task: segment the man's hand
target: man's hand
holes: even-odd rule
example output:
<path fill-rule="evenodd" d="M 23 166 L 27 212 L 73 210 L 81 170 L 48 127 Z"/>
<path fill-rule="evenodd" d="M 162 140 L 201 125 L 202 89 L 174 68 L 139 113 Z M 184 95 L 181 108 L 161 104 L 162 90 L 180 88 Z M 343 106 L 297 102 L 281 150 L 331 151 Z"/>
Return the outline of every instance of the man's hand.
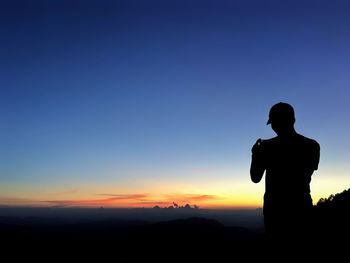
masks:
<path fill-rule="evenodd" d="M 252 151 L 253 154 L 259 154 L 261 151 L 261 146 L 262 140 L 260 137 L 253 146 L 251 151 Z"/>
<path fill-rule="evenodd" d="M 252 160 L 250 170 L 251 180 L 255 183 L 256 183 L 260 182 L 265 170 L 265 164 L 264 160 L 262 143 L 262 139 L 259 138 L 253 146 L 252 149 Z"/>

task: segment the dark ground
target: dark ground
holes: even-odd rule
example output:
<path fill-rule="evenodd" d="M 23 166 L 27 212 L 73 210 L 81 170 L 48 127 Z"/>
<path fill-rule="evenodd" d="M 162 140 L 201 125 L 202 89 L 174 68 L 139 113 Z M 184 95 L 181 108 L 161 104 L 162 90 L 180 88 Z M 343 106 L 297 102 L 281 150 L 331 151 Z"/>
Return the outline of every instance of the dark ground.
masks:
<path fill-rule="evenodd" d="M 244 255 L 249 258 L 250 254 L 245 254 L 246 250 L 253 245 L 255 247 L 262 243 L 264 238 L 263 234 L 241 227 L 226 227 L 215 220 L 200 218 L 192 218 L 166 221 L 157 223 L 133 222 L 111 220 L 88 222 L 70 222 L 59 220 L 43 220 L 36 218 L 22 220 L 13 218 L 2 218 L 0 226 L 2 248 L 9 253 L 12 261 L 23 258 L 43 259 L 66 258 L 74 257 L 81 259 L 87 259 L 91 257 L 105 258 L 107 257 L 115 262 L 138 262 L 145 260 L 149 262 L 166 262 L 170 260 L 211 260 L 215 263 L 228 257 L 236 257 Z"/>
<path fill-rule="evenodd" d="M 277 238 L 271 239 L 264 231 L 263 227 L 252 227 L 261 225 L 261 210 L 232 212 L 232 211 L 180 210 L 142 210 L 70 209 L 24 209 L 0 208 L 0 236 L 1 262 L 70 262 L 74 261 L 121 262 L 256 262 L 348 262 L 350 253 L 350 188 L 340 193 L 321 199 L 313 209 L 312 224 L 309 234 L 302 233 L 296 234 L 291 231 L 292 225 L 283 226 Z"/>
<path fill-rule="evenodd" d="M 344 256 L 349 248 L 349 230 L 344 232 L 339 229 L 326 228 L 319 229 L 317 237 L 306 243 L 304 237 L 299 237 L 292 239 L 287 238 L 271 242 L 261 230 L 230 226 L 226 226 L 214 219 L 196 217 L 158 222 L 129 221 L 121 220 L 71 220 L 63 219 L 0 217 L 0 229 L 2 257 L 7 258 L 6 262 L 16 262 L 20 260 L 30 262 L 57 262 L 79 260 L 79 261 L 92 260 L 100 262 L 173 262 L 242 262 L 256 261 L 265 262 L 272 259 L 281 262 L 293 260 L 297 260 L 302 262 L 323 259 L 335 260 Z"/>

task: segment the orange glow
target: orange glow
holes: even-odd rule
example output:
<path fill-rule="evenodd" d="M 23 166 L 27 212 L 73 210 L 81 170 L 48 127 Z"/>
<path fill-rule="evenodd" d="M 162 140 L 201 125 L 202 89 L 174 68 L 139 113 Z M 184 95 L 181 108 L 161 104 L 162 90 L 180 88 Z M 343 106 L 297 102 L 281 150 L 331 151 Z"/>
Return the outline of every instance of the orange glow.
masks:
<path fill-rule="evenodd" d="M 181 181 L 169 182 L 162 180 L 149 182 L 139 181 L 122 184 L 119 182 L 101 185 L 95 184 L 84 184 L 68 187 L 33 185 L 1 185 L 0 190 L 1 194 L 0 199 L 0 206 L 19 206 L 54 207 L 95 207 L 118 208 L 150 208 L 155 206 L 164 207 L 175 206 L 196 205 L 202 208 L 218 209 L 225 208 L 229 209 L 242 208 L 258 208 L 262 207 L 264 188 L 264 182 L 257 184 L 252 183 L 249 179 L 245 180 L 229 179 L 219 181 L 207 178 L 194 182 Z M 334 177 L 326 176 L 321 173 L 313 178 L 311 185 L 311 192 L 315 205 L 318 200 L 340 192 L 347 188 L 350 183 L 350 178 L 346 175 L 338 175 L 338 180 L 334 180 Z"/>
<path fill-rule="evenodd" d="M 99 194 L 97 198 L 67 199 L 58 199 L 44 200 L 20 198 L 0 198 L 1 205 L 16 206 L 37 206 L 60 207 L 90 207 L 129 208 L 127 207 L 134 208 L 139 207 L 150 208 L 156 206 L 162 207 L 177 206 L 183 206 L 187 204 L 192 206 L 196 205 L 202 208 L 248 208 L 259 207 L 260 205 L 258 200 L 237 198 L 226 196 L 202 194 L 176 194 L 154 195 L 143 193 L 138 194 L 124 194 L 120 195 L 112 194 Z"/>

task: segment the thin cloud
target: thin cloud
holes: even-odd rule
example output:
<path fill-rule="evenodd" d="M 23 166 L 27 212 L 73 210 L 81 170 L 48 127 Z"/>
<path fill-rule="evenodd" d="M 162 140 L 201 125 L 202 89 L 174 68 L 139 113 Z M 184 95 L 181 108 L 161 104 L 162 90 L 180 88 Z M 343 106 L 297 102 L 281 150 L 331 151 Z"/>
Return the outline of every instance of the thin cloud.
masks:
<path fill-rule="evenodd" d="M 220 199 L 220 197 L 216 195 L 196 194 L 167 194 L 163 195 L 165 199 L 156 201 L 157 200 L 144 200 L 138 203 L 133 204 L 135 205 L 154 206 L 158 205 L 159 206 L 166 206 L 164 207 L 170 206 L 174 206 L 174 201 L 177 203 L 175 204 L 179 203 L 188 204 L 199 203 L 212 200 Z"/>
<path fill-rule="evenodd" d="M 186 202 L 190 203 L 192 202 L 196 202 L 200 201 L 201 202 L 206 201 L 219 199 L 220 197 L 216 195 L 198 194 L 171 194 L 169 195 L 164 195 L 166 196 L 168 200 L 174 200 L 178 202 Z"/>
<path fill-rule="evenodd" d="M 108 196 L 108 198 L 92 199 L 77 199 L 55 200 L 49 200 L 41 201 L 47 203 L 48 203 L 52 205 L 60 207 L 75 206 L 128 206 L 133 206 L 134 202 L 138 203 L 142 202 L 145 198 L 149 197 L 149 194 L 145 194 L 141 193 L 143 194 L 95 194 L 97 195 L 104 196 Z"/>
<path fill-rule="evenodd" d="M 81 201 L 77 200 L 44 200 L 46 201 L 42 201 L 40 202 L 51 204 L 55 207 L 63 207 L 72 206 L 80 204 Z"/>
<path fill-rule="evenodd" d="M 173 204 L 172 203 L 168 201 L 157 201 L 153 200 L 155 201 L 146 201 L 136 202 L 132 204 L 135 205 L 144 205 L 148 206 L 163 205 L 169 206 Z"/>
<path fill-rule="evenodd" d="M 38 200 L 23 198 L 18 198 L 0 197 L 0 205 L 37 205 L 41 206 L 48 205 L 52 207 L 96 207 L 100 206 L 113 207 L 143 207 L 164 206 L 172 206 L 174 201 L 179 204 L 200 204 L 208 201 L 220 199 L 220 197 L 216 195 L 200 194 L 165 194 L 161 196 L 153 196 L 147 193 L 122 194 L 100 193 L 95 196 L 101 196 L 101 198 L 77 199 L 58 199 Z"/>
<path fill-rule="evenodd" d="M 37 204 L 38 202 L 37 200 L 28 198 L 24 198 L 10 197 L 0 197 L 0 203 L 2 206 L 15 205 L 30 205 Z"/>
<path fill-rule="evenodd" d="M 141 199 L 148 197 L 149 197 L 149 194 L 113 194 L 103 193 L 101 194 L 95 194 L 97 195 L 104 196 L 108 196 L 114 199 L 115 200 L 127 200 L 132 199 L 136 200 Z"/>

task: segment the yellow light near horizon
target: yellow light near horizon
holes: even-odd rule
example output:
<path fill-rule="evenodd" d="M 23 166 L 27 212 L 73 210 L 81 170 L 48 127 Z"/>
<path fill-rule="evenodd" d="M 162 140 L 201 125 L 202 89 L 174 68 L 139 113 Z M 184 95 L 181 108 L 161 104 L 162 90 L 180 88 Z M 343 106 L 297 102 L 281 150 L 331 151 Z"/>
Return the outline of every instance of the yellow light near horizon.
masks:
<path fill-rule="evenodd" d="M 311 192 L 313 199 L 313 203 L 316 204 L 319 200 L 321 198 L 328 198 L 330 195 L 340 193 L 345 190 L 350 188 L 350 176 L 343 176 L 345 175 L 339 176 L 340 175 L 336 176 L 316 176 L 312 179 L 311 188 Z"/>
<path fill-rule="evenodd" d="M 107 184 L 85 184 L 68 188 L 67 187 L 46 185 L 47 186 L 33 184 L 29 185 L 8 185 L 4 184 L 0 186 L 0 205 L 19 206 L 53 206 L 58 205 L 93 207 L 103 206 L 106 207 L 151 207 L 158 205 L 163 207 L 172 205 L 174 201 L 180 205 L 191 204 L 204 208 L 257 208 L 262 207 L 265 183 L 263 179 L 259 184 L 253 184 L 247 176 L 244 180 L 240 180 L 233 178 L 221 180 L 210 178 L 206 178 L 197 182 L 193 182 L 177 180 L 176 182 L 172 183 L 167 180 L 152 181 L 147 184 L 143 185 L 139 182 L 138 184 L 130 184 L 128 188 L 124 188 L 124 184 L 118 184 L 118 182 Z M 344 173 L 331 176 L 325 174 L 325 171 L 313 176 L 311 184 L 311 194 L 315 205 L 320 198 L 325 198 L 332 194 L 337 194 L 350 187 L 350 177 Z"/>

